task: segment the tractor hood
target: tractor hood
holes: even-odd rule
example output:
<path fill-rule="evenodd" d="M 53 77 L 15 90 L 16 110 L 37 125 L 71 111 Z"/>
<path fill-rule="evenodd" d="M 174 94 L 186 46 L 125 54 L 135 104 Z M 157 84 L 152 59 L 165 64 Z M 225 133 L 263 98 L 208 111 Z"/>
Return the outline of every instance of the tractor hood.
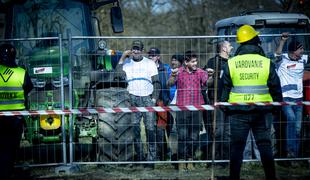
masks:
<path fill-rule="evenodd" d="M 60 80 L 61 74 L 60 54 L 59 47 L 57 46 L 53 46 L 51 47 L 41 48 L 37 48 L 33 50 L 29 57 L 29 61 L 27 69 L 29 69 L 29 73 L 30 77 L 35 78 L 42 79 L 55 78 L 59 78 Z M 68 68 L 69 64 L 68 57 L 68 50 L 64 48 L 63 49 L 62 53 L 63 61 L 63 65 L 64 69 L 63 70 L 64 76 L 68 76 Z"/>

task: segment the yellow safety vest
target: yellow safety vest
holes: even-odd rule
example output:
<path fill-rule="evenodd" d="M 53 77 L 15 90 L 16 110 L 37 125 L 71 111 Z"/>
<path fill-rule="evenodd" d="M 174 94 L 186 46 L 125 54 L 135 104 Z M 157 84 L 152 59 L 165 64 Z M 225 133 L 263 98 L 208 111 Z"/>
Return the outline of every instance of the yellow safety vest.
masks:
<path fill-rule="evenodd" d="M 269 92 L 269 89 L 267 85 L 267 81 L 269 76 L 270 64 L 270 59 L 267 58 L 260 55 L 254 54 L 247 54 L 243 55 L 239 55 L 229 60 L 228 61 L 229 68 L 233 86 L 230 93 L 228 102 L 273 102 L 272 98 Z"/>
<path fill-rule="evenodd" d="M 19 67 L 13 68 L 8 67 L 6 66 L 0 65 L 0 111 L 9 110 L 21 110 L 25 109 L 25 100 L 23 87 L 25 74 L 25 70 L 24 69 Z"/>

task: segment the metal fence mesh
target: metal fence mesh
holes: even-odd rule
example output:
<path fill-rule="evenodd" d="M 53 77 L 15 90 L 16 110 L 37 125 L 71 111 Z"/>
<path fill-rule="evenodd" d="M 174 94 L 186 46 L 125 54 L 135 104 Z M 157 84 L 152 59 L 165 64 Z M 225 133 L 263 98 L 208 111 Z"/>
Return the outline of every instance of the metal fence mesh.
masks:
<path fill-rule="evenodd" d="M 131 107 L 126 88 L 119 88 L 120 84 L 111 84 L 115 76 L 111 76 L 123 51 L 131 48 L 131 41 L 138 39 L 144 43 L 144 53 L 147 57 L 147 51 L 152 47 L 160 48 L 162 62 L 169 64 L 172 56 L 177 53 L 182 54 L 188 50 L 195 50 L 198 55 L 198 67 L 204 67 L 209 59 L 216 54 L 215 40 L 225 37 L 210 36 L 192 37 L 187 36 L 163 37 L 73 37 L 69 39 L 61 40 L 61 36 L 52 38 L 17 39 L 4 41 L 15 45 L 17 49 L 17 60 L 19 65 L 27 69 L 35 86 L 28 99 L 29 110 L 66 110 L 84 108 L 126 108 Z M 25 126 L 18 158 L 18 163 L 25 163 L 33 165 L 43 164 L 84 163 L 104 164 L 115 163 L 138 163 L 135 151 L 131 121 L 135 118 L 134 113 L 156 113 L 150 112 L 146 109 L 139 109 L 135 112 L 102 113 L 98 112 L 81 114 L 64 115 L 50 113 L 31 116 L 25 116 Z M 196 124 L 189 124 L 185 125 L 199 129 L 199 136 L 197 141 L 188 140 L 186 143 L 194 149 L 192 156 L 194 162 L 212 162 L 214 157 L 216 163 L 223 162 L 228 162 L 230 145 L 229 134 L 229 124 L 217 106 L 215 111 L 201 111 L 201 120 Z M 176 112 L 170 112 L 171 116 L 170 133 L 164 132 L 163 137 L 168 142 L 163 142 L 157 138 L 157 155 L 162 159 L 156 159 L 155 163 L 173 163 L 181 162 L 178 152 L 178 130 L 176 126 Z M 275 115 L 272 134 L 274 154 L 276 158 L 282 160 L 286 158 L 285 145 L 287 141 L 285 134 L 287 124 L 284 115 L 280 112 Z M 302 129 L 300 154 L 297 158 L 310 160 L 309 146 L 310 134 L 309 108 L 304 106 Z M 260 158 L 253 137 L 249 134 L 248 141 L 244 155 L 244 160 L 254 160 Z M 268 56 L 272 56 L 279 35 L 265 37 L 270 43 L 264 45 Z M 144 130 L 143 118 L 141 124 L 141 136 L 144 148 L 145 156 L 147 156 L 148 135 Z M 97 42 L 102 39 L 106 41 L 108 49 L 97 49 Z M 309 82 L 306 71 L 304 82 L 304 92 L 306 101 Z M 222 128 L 214 138 L 213 133 L 213 122 L 216 122 L 216 128 Z M 215 154 L 212 154 L 212 145 L 215 145 Z M 226 37 L 229 40 L 234 41 L 234 37 Z M 305 54 L 309 53 L 309 49 L 305 49 Z"/>

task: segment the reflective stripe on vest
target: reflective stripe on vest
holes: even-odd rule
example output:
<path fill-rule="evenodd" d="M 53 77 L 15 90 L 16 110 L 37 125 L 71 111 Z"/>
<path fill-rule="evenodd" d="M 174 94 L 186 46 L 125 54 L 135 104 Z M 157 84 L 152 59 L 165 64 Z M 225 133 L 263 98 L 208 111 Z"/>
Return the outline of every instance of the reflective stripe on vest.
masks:
<path fill-rule="evenodd" d="M 268 86 L 263 85 L 260 85 L 256 86 L 234 86 L 231 91 L 231 92 L 236 93 L 242 93 L 259 94 L 265 94 L 269 93 L 269 89 Z"/>
<path fill-rule="evenodd" d="M 25 109 L 25 104 L 23 85 L 24 84 L 25 70 L 19 67 L 15 68 L 11 68 L 1 65 L 0 66 L 0 111 L 7 110 L 20 110 Z"/>
<path fill-rule="evenodd" d="M 229 60 L 228 63 L 233 86 L 231 91 L 229 95 L 229 98 L 228 102 L 272 102 L 272 98 L 269 92 L 269 89 L 267 85 L 267 81 L 269 76 L 270 64 L 270 59 L 256 54 L 246 54 L 244 55 L 239 55 Z"/>

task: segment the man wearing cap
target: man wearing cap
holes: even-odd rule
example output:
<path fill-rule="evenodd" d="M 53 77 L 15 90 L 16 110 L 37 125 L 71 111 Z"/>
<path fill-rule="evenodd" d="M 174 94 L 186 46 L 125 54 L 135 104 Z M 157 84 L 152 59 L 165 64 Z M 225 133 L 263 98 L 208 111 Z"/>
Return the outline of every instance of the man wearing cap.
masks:
<path fill-rule="evenodd" d="M 283 32 L 280 41 L 275 53 L 276 59 L 276 64 L 277 72 L 281 82 L 282 93 L 283 97 L 283 101 L 288 102 L 299 102 L 303 101 L 303 79 L 304 67 L 307 62 L 308 64 L 308 55 L 303 55 L 304 51 L 304 48 L 302 44 L 293 37 L 288 45 L 288 53 L 282 53 L 283 47 L 289 37 L 289 33 Z M 286 138 L 287 140 L 286 146 L 287 154 L 288 158 L 293 158 L 298 157 L 299 153 L 301 132 L 302 116 L 303 109 L 301 105 L 296 106 L 283 106 L 282 108 L 287 120 Z"/>
<path fill-rule="evenodd" d="M 223 70 L 223 87 L 222 94 L 220 99 L 222 102 L 237 103 L 276 102 L 282 101 L 280 82 L 275 70 L 275 66 L 270 59 L 266 58 L 263 50 L 260 46 L 261 42 L 258 36 L 259 32 L 256 32 L 252 26 L 248 25 L 242 25 L 237 32 L 237 41 L 240 45 L 236 51 L 236 56 L 228 60 Z M 240 179 L 240 171 L 243 158 L 243 153 L 249 131 L 252 130 L 257 145 L 260 152 L 262 164 L 263 164 L 266 179 L 276 179 L 274 160 L 272 150 L 271 137 L 272 115 L 273 107 L 267 106 L 246 105 L 246 106 L 238 105 L 240 106 L 227 106 L 223 108 L 230 123 L 231 133 L 230 167 L 230 180 Z"/>
<path fill-rule="evenodd" d="M 156 101 L 156 105 L 161 106 L 167 106 L 171 98 L 170 99 L 170 94 L 169 87 L 168 89 L 166 83 L 171 73 L 170 65 L 162 63 L 161 58 L 160 51 L 159 49 L 155 47 L 151 47 L 148 52 L 148 57 L 155 62 L 156 65 L 158 70 L 159 80 L 161 87 L 160 86 L 159 96 L 157 100 Z M 173 124 L 171 123 L 173 119 L 170 113 L 168 112 L 157 112 L 156 115 L 157 115 L 156 120 L 157 118 L 157 133 L 156 137 L 157 137 L 158 156 L 160 160 L 165 160 L 166 156 L 170 153 L 170 149 L 167 144 L 168 139 L 166 139 L 166 137 L 165 133 L 166 133 L 168 138 L 170 134 L 170 128 Z"/>
<path fill-rule="evenodd" d="M 161 58 L 160 51 L 158 48 L 152 47 L 148 52 L 148 57 L 155 62 L 156 65 L 158 70 L 159 79 L 161 83 L 161 88 L 159 96 L 159 99 L 163 101 L 166 106 L 169 103 L 170 99 L 169 89 L 167 88 L 166 83 L 171 73 L 171 69 L 169 65 L 167 64 L 162 63 Z"/>
<path fill-rule="evenodd" d="M 169 65 L 161 62 L 161 58 L 160 51 L 159 49 L 155 47 L 151 47 L 148 52 L 148 57 L 155 62 L 156 65 L 158 70 L 159 80 L 161 87 L 160 86 L 159 96 L 157 100 L 156 101 L 156 105 L 161 106 L 167 106 L 170 100 L 170 96 L 169 98 L 170 93 L 169 89 L 166 84 L 167 81 L 171 73 L 171 70 Z M 167 138 L 169 137 L 170 133 L 170 128 L 173 124 L 173 119 L 170 113 L 171 112 L 157 112 L 156 114 L 157 126 L 156 135 L 157 141 L 156 141 L 158 149 L 157 150 L 159 159 L 164 160 L 169 156 L 170 150 L 169 146 L 167 144 L 168 139 L 166 139 L 166 135 L 164 134 L 167 134 Z"/>
<path fill-rule="evenodd" d="M 126 50 L 123 54 L 118 63 L 117 70 L 122 69 L 126 73 L 126 77 L 128 84 L 127 89 L 129 93 L 132 106 L 139 107 L 147 107 L 154 106 L 156 99 L 158 99 L 159 92 L 158 91 L 160 86 L 158 79 L 158 73 L 156 65 L 153 61 L 143 56 L 144 44 L 139 40 L 133 41 L 131 50 Z M 156 146 L 155 141 L 156 143 L 156 123 L 155 118 L 153 112 L 139 112 L 133 113 L 132 122 L 133 129 L 134 135 L 134 143 L 135 151 L 137 156 L 136 160 L 143 161 L 144 159 L 143 145 L 141 140 L 140 127 L 140 123 L 142 116 L 143 118 L 148 146 L 147 161 L 153 161 L 157 160 Z M 154 168 L 154 164 L 147 164 L 147 167 Z"/>

